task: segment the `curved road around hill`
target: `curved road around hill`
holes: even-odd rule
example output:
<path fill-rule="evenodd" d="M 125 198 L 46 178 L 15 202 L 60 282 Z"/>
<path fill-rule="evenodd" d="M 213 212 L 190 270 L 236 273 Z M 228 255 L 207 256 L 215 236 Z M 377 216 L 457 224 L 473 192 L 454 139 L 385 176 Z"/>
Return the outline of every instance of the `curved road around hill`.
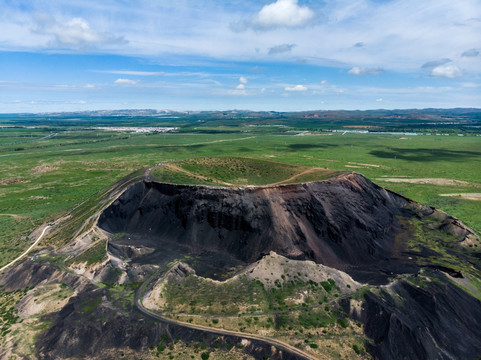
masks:
<path fill-rule="evenodd" d="M 196 330 L 205 331 L 220 335 L 233 336 L 253 340 L 260 341 L 286 352 L 295 355 L 298 359 L 315 360 L 317 359 L 315 357 L 281 341 L 257 335 L 221 329 L 216 329 L 204 326 L 189 324 L 161 316 L 145 308 L 142 303 L 143 293 L 147 287 L 149 280 L 147 280 L 137 291 L 135 295 L 134 303 L 138 310 L 145 315 L 158 321 L 168 324 L 179 326 Z"/>

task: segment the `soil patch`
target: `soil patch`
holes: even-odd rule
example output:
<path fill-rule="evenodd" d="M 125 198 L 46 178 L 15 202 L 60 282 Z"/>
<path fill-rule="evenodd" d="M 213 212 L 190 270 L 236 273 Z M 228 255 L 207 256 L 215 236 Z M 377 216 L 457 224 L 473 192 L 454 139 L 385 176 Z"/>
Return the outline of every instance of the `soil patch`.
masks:
<path fill-rule="evenodd" d="M 442 186 L 472 186 L 479 187 L 480 185 L 464 181 L 452 179 L 438 178 L 418 178 L 414 179 L 404 178 L 378 178 L 375 180 L 380 181 L 396 183 L 403 183 L 422 184 L 426 184 Z"/>
<path fill-rule="evenodd" d="M 7 185 L 12 185 L 22 183 L 26 183 L 30 181 L 23 180 L 19 178 L 3 178 L 5 179 L 0 179 L 0 186 Z"/>
<path fill-rule="evenodd" d="M 59 169 L 59 167 L 54 165 L 45 164 L 41 164 L 31 169 L 32 174 L 38 174 L 45 173 L 57 170 Z"/>
<path fill-rule="evenodd" d="M 448 197 L 459 197 L 463 199 L 479 201 L 481 201 L 481 193 L 453 193 L 451 194 L 439 194 L 439 196 Z"/>
<path fill-rule="evenodd" d="M 374 164 L 361 163 L 353 162 L 349 162 L 349 164 L 358 165 L 362 166 L 371 167 L 379 168 L 382 166 Z"/>

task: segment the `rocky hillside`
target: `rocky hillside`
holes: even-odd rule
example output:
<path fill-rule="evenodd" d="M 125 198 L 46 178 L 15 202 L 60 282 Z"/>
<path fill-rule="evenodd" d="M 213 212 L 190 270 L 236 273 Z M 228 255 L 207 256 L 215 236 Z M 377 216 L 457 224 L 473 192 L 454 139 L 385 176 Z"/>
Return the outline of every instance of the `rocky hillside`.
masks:
<path fill-rule="evenodd" d="M 272 251 L 292 259 L 310 260 L 342 270 L 350 270 L 353 278 L 374 283 L 382 280 L 384 274 L 416 271 L 417 267 L 407 260 L 405 242 L 398 241 L 400 236 L 410 236 L 410 229 L 403 228 L 404 219 L 434 214 L 434 210 L 414 203 L 374 184 L 360 174 L 348 173 L 328 181 L 276 186 L 238 188 L 234 189 L 209 187 L 175 185 L 153 182 L 140 182 L 132 186 L 101 214 L 98 224 L 101 228 L 111 233 L 129 234 L 138 238 L 156 239 L 150 245 L 156 247 L 166 244 L 181 244 L 191 255 L 209 251 L 234 258 L 246 264 L 252 263 Z M 450 227 L 454 220 L 446 216 L 439 226 Z M 462 235 L 470 233 L 466 228 Z M 117 242 L 113 241 L 112 246 L 116 246 Z"/>
<path fill-rule="evenodd" d="M 81 359 L 119 358 L 119 351 L 127 358 L 200 358 L 202 353 L 212 353 L 214 358 L 236 358 L 243 357 L 285 359 L 356 357 L 360 359 L 474 359 L 481 356 L 481 255 L 472 245 L 478 238 L 459 221 L 446 214 L 381 188 L 358 173 L 344 173 L 326 181 L 272 186 L 230 188 L 178 185 L 143 180 L 130 186 L 102 212 L 94 229 L 95 238 L 80 234 L 77 240 L 60 249 L 49 248 L 33 254 L 0 275 L 1 321 L 0 358 Z M 185 264 L 180 281 L 173 280 L 171 299 L 182 298 L 190 312 L 181 316 L 204 316 L 194 313 L 195 302 L 185 298 L 180 284 L 211 282 L 212 287 L 224 291 L 222 279 L 236 278 L 238 287 L 246 290 L 243 303 L 238 305 L 247 321 L 251 300 L 260 295 L 265 299 L 275 298 L 277 308 L 264 303 L 253 310 L 259 325 L 266 318 L 265 327 L 258 330 L 267 336 L 279 336 L 292 347 L 280 349 L 261 338 L 244 338 L 237 329 L 235 334 L 194 327 L 144 312 L 141 305 L 144 293 L 153 310 L 160 302 L 161 290 L 156 290 L 155 284 L 178 260 Z M 212 309 L 226 309 L 230 304 L 216 306 L 203 294 L 205 314 Z M 214 314 L 216 323 L 223 324 L 225 314 Z M 282 321 L 291 321 L 292 328 L 282 326 Z M 291 305 L 296 315 L 289 320 Z M 282 299 L 281 294 L 288 294 L 291 300 Z M 197 289 L 186 289 L 196 296 Z M 294 326 L 305 326 L 301 332 Z"/>

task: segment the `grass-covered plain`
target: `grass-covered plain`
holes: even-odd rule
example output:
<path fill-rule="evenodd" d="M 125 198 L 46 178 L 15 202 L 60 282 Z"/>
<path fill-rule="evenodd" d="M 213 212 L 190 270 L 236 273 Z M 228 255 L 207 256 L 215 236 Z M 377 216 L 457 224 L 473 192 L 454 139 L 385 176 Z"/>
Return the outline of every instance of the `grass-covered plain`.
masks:
<path fill-rule="evenodd" d="M 190 159 L 180 163 L 183 169 L 200 174 L 205 178 L 220 176 L 238 185 L 272 183 L 279 177 L 287 177 L 301 166 L 360 172 L 380 185 L 420 202 L 437 207 L 460 219 L 481 234 L 481 202 L 450 197 L 444 197 L 439 194 L 481 192 L 481 136 L 423 136 L 341 133 L 314 133 L 296 137 L 297 131 L 279 132 L 279 128 L 244 128 L 241 132 L 237 127 L 222 128 L 222 132 L 200 133 L 192 128 L 186 128 L 189 132 L 144 134 L 96 130 L 85 127 L 51 125 L 33 127 L 0 128 L 0 267 L 24 250 L 33 241 L 27 237 L 36 227 L 59 217 L 90 198 L 94 202 L 97 195 L 118 180 L 138 169 L 161 163 Z M 226 174 L 221 165 L 201 166 L 203 158 L 220 155 L 224 158 L 248 158 L 255 165 L 256 159 L 267 160 L 275 167 L 281 162 L 292 164 L 292 168 L 277 170 L 264 179 L 247 167 L 243 170 L 238 163 L 239 173 Z M 455 185 L 418 184 L 390 182 L 390 178 L 438 178 L 464 181 Z M 183 183 L 192 178 L 189 174 L 184 173 Z M 65 241 L 69 240 L 70 233 L 64 232 Z M 316 180 L 312 178 L 295 180 Z M 231 167 L 235 161 L 229 160 Z"/>

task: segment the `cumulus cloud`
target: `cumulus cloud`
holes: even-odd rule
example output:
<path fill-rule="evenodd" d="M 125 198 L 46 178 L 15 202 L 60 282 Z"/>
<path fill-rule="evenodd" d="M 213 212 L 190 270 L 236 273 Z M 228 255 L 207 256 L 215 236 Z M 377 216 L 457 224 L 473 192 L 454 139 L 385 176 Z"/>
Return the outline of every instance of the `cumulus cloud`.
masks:
<path fill-rule="evenodd" d="M 457 78 L 463 76 L 463 74 L 459 67 L 453 63 L 447 63 L 449 64 L 444 64 L 436 67 L 432 70 L 431 75 L 431 76 L 436 77 L 453 78 Z"/>
<path fill-rule="evenodd" d="M 380 68 L 381 67 L 374 68 L 370 68 L 352 67 L 348 72 L 348 74 L 357 76 L 368 75 L 377 75 L 384 72 L 384 69 Z"/>
<path fill-rule="evenodd" d="M 297 85 L 290 87 L 285 87 L 285 91 L 292 92 L 303 92 L 308 90 L 308 88 L 306 86 L 298 84 L 299 85 Z"/>
<path fill-rule="evenodd" d="M 63 47 L 74 48 L 84 48 L 93 47 L 101 45 L 128 43 L 123 37 L 116 37 L 108 33 L 103 33 L 93 30 L 90 26 L 87 21 L 82 18 L 77 17 L 65 22 L 58 21 L 55 17 L 45 14 L 35 16 L 36 27 L 32 30 L 38 33 L 52 36 L 54 40 L 55 45 Z"/>
<path fill-rule="evenodd" d="M 248 84 L 248 79 L 245 77 L 241 76 L 239 79 L 239 83 L 235 88 L 235 89 L 229 91 L 230 94 L 235 95 L 244 95 L 242 96 L 248 95 L 246 87 L 247 82 Z"/>
<path fill-rule="evenodd" d="M 246 88 L 247 87 L 243 84 L 238 84 L 235 89 L 229 91 L 230 94 L 233 95 L 245 96 L 248 95 Z"/>
<path fill-rule="evenodd" d="M 120 78 L 116 80 L 115 79 L 114 84 L 121 85 L 135 85 L 139 82 L 135 80 L 127 79 Z"/>
<path fill-rule="evenodd" d="M 292 28 L 295 27 L 303 27 L 309 24 L 309 22 L 314 18 L 314 13 L 308 6 L 299 6 L 298 0 L 278 0 L 275 2 L 264 6 L 255 16 L 252 20 L 251 23 L 253 27 L 261 29 L 270 29 L 284 27 Z"/>
<path fill-rule="evenodd" d="M 275 46 L 269 49 L 269 50 L 268 54 L 271 55 L 289 52 L 297 45 L 293 44 L 280 44 L 282 45 Z"/>
<path fill-rule="evenodd" d="M 443 65 L 452 61 L 452 60 L 448 58 L 443 58 L 445 59 L 436 60 L 427 62 L 420 67 L 423 69 L 428 69 L 430 70 L 436 67 Z"/>
<path fill-rule="evenodd" d="M 479 55 L 479 51 L 473 48 L 473 49 L 468 50 L 462 53 L 462 57 L 475 57 Z"/>

